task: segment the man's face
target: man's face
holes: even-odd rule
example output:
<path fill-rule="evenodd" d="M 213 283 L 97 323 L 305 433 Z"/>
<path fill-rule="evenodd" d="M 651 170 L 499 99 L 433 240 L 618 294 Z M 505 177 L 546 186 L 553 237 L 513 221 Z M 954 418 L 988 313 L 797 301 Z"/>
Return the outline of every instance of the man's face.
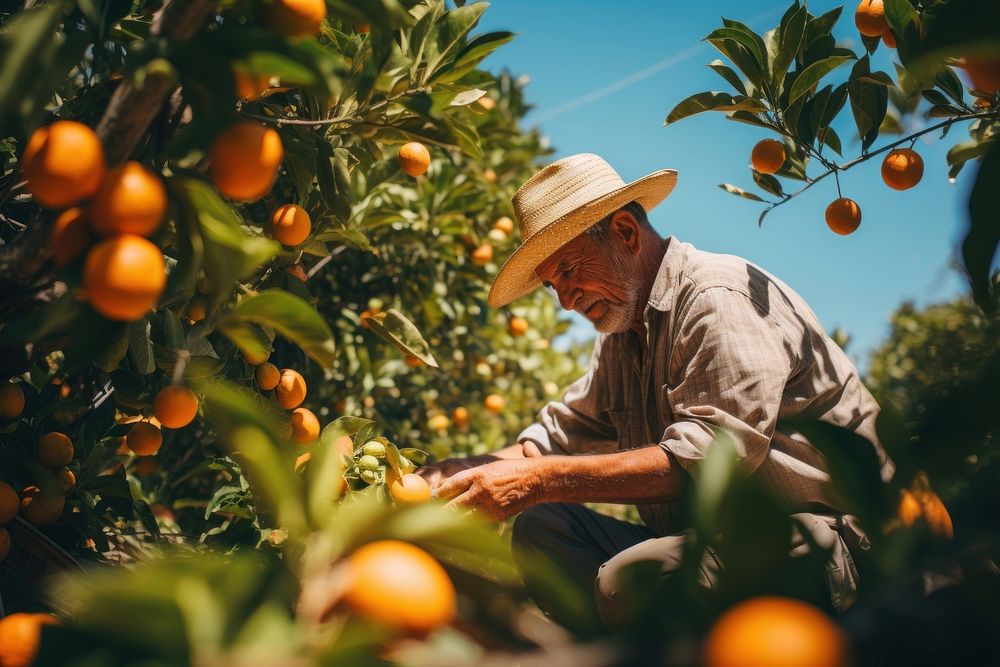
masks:
<path fill-rule="evenodd" d="M 597 331 L 603 333 L 620 333 L 629 329 L 636 313 L 641 291 L 637 262 L 614 238 L 609 247 L 602 247 L 591 236 L 581 235 L 562 247 L 537 267 L 536 273 L 546 286 L 555 289 L 563 309 L 576 311 L 593 323 Z"/>

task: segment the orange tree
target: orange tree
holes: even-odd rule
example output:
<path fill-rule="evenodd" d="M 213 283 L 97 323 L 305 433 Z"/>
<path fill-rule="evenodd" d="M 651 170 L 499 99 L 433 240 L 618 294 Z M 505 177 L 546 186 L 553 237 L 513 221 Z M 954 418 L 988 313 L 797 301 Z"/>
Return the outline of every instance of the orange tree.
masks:
<path fill-rule="evenodd" d="M 543 292 L 505 312 L 487 310 L 485 296 L 492 273 L 514 245 L 508 198 L 546 152 L 538 136 L 517 126 L 527 109 L 517 80 L 478 69 L 480 61 L 513 36 L 505 32 L 471 35 L 486 3 L 448 9 L 442 1 L 412 1 L 84 2 L 6 3 L 0 10 L 0 234 L 0 376 L 0 479 L 14 513 L 2 523 L 5 553 L 0 592 L 6 613 L 49 605 L 75 619 L 96 618 L 76 606 L 94 594 L 45 596 L 39 582 L 84 560 L 121 561 L 141 558 L 165 543 L 261 549 L 245 566 L 281 583 L 329 575 L 324 567 L 374 536 L 418 541 L 462 526 L 427 509 L 414 521 L 386 518 L 390 485 L 428 457 L 500 447 L 579 369 L 576 352 L 555 354 L 550 342 L 569 327 Z M 331 646 L 328 617 L 344 591 L 307 603 L 295 621 L 308 628 L 283 656 Z M 182 566 L 144 569 L 146 580 L 182 586 Z M 235 636 L 181 642 L 195 659 L 201 650 L 221 651 Z M 220 598 L 241 614 L 270 613 L 226 592 Z M 294 583 L 270 600 L 287 615 L 295 604 Z M 331 528 L 332 508 L 348 489 L 359 494 Z M 190 566 L 190 577 L 209 583 L 223 565 Z M 109 610 L 134 583 L 107 584 Z M 469 552 L 490 544 L 482 535 L 462 542 Z M 194 632 L 203 618 L 163 633 Z M 383 503 L 365 510 L 370 494 Z"/>

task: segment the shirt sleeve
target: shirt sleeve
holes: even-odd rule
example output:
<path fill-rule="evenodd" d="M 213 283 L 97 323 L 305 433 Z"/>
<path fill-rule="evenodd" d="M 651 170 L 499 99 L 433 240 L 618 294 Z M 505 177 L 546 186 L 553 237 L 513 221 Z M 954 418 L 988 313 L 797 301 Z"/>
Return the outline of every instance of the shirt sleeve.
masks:
<path fill-rule="evenodd" d="M 550 402 L 541 409 L 535 422 L 520 433 L 516 442 L 532 441 L 543 454 L 588 454 L 605 453 L 617 451 L 617 433 L 606 411 L 598 406 L 607 403 L 600 398 L 606 390 L 612 370 L 610 360 L 601 358 L 606 338 L 602 335 L 597 338 L 589 367 L 585 375 L 573 382 L 566 390 L 561 401 Z"/>
<path fill-rule="evenodd" d="M 797 349 L 769 311 L 743 293 L 723 287 L 710 287 L 694 296 L 681 320 L 669 356 L 668 386 L 662 387 L 675 421 L 665 429 L 660 445 L 689 472 L 706 456 L 715 436 L 714 429 L 723 428 L 734 435 L 740 464 L 748 474 L 756 470 L 766 458 L 776 426 L 784 388 L 793 367 Z"/>

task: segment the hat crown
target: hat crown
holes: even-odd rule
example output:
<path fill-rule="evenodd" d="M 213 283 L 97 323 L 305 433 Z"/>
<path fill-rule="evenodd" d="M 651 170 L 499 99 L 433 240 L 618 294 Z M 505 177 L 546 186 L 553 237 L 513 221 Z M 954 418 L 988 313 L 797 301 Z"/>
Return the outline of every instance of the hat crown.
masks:
<path fill-rule="evenodd" d="M 512 201 L 515 214 L 519 222 L 522 242 L 552 223 L 609 193 L 624 187 L 625 183 L 619 174 L 601 157 L 588 153 L 569 156 L 556 161 L 545 167 L 521 186 L 513 196 Z M 599 222 L 599 217 L 592 222 Z"/>

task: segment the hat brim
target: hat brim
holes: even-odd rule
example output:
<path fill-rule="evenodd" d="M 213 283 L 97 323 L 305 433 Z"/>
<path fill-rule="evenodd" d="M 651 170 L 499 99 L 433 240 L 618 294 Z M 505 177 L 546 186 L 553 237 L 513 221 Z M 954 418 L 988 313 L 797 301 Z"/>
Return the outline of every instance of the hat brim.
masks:
<path fill-rule="evenodd" d="M 677 178 L 676 170 L 668 169 L 655 172 L 604 195 L 558 218 L 528 238 L 508 258 L 498 272 L 489 291 L 488 302 L 491 307 L 500 308 L 537 289 L 543 283 L 534 272 L 539 265 L 561 247 L 610 214 L 632 201 L 636 201 L 648 212 L 664 200 L 674 188 Z"/>

